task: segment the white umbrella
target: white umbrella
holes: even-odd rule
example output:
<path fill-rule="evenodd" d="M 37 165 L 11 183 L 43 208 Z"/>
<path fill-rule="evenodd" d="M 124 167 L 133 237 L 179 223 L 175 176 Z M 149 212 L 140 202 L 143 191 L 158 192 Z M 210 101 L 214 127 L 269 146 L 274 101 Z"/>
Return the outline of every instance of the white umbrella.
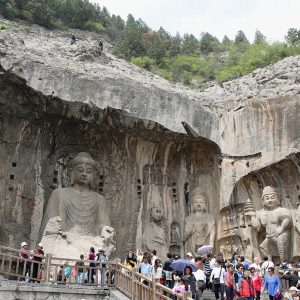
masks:
<path fill-rule="evenodd" d="M 203 245 L 205 246 L 201 246 L 197 251 L 198 254 L 202 256 L 209 253 L 212 253 L 213 247 L 214 246 L 208 245 Z"/>

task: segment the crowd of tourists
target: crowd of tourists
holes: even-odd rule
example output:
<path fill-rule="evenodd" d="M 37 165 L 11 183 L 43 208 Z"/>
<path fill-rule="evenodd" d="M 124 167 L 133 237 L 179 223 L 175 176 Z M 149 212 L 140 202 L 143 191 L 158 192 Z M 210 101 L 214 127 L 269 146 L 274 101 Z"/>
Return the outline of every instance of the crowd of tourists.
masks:
<path fill-rule="evenodd" d="M 172 289 L 174 295 L 187 291 L 192 292 L 192 298 L 198 300 L 203 299 L 203 293 L 206 288 L 213 291 L 216 299 L 227 300 L 239 299 L 258 300 L 267 295 L 270 300 L 279 300 L 283 298 L 286 300 L 300 300 L 300 265 L 293 262 L 288 263 L 284 262 L 280 265 L 276 266 L 266 256 L 261 263 L 258 258 L 254 258 L 254 262 L 248 262 L 244 257 L 237 254 L 233 254 L 232 258 L 228 260 L 224 259 L 222 253 L 215 255 L 209 254 L 199 257 L 194 257 L 191 251 L 187 253 L 185 259 L 191 262 L 186 264 L 182 271 L 177 271 L 172 268 L 173 262 L 181 258 L 177 255 L 167 254 L 167 260 L 163 262 L 157 255 L 155 249 L 150 255 L 139 250 L 136 254 L 132 251 L 129 251 L 125 259 L 124 263 L 127 273 L 136 267 L 140 273 L 147 277 L 152 278 L 164 285 Z M 286 293 L 282 295 L 281 279 L 287 280 L 289 285 Z"/>
<path fill-rule="evenodd" d="M 231 300 L 236 299 L 259 300 L 268 294 L 269 300 L 300 300 L 300 265 L 293 262 L 283 262 L 277 266 L 265 256 L 261 262 L 258 258 L 254 258 L 253 262 L 248 262 L 244 257 L 234 253 L 231 259 L 225 260 L 221 252 L 217 255 L 208 254 L 196 257 L 189 251 L 182 260 L 178 255 L 167 254 L 167 259 L 162 261 L 156 251 L 148 252 L 138 251 L 128 251 L 124 260 L 119 259 L 115 261 L 123 264 L 122 272 L 130 276 L 133 270 L 143 274 L 143 284 L 148 285 L 153 280 L 173 290 L 173 298 L 176 299 L 176 295 L 187 291 L 191 292 L 193 299 L 199 300 L 203 299 L 203 292 L 207 289 L 214 293 L 216 300 Z M 92 246 L 86 255 L 81 254 L 73 269 L 65 262 L 60 268 L 54 281 L 64 283 L 73 275 L 78 283 L 84 283 L 101 285 L 114 281 L 114 270 L 107 271 L 105 262 L 109 260 L 104 251 L 100 249 L 97 253 Z M 20 270 L 23 274 L 29 272 L 30 266 L 27 261 L 33 260 L 32 275 L 33 281 L 38 281 L 39 275 L 39 263 L 44 255 L 42 243 L 38 245 L 33 251 L 29 251 L 27 243 L 23 242 L 19 253 L 20 258 Z M 281 283 L 283 278 L 288 282 L 287 291 L 282 295 Z M 183 267 L 178 269 L 177 265 Z"/>

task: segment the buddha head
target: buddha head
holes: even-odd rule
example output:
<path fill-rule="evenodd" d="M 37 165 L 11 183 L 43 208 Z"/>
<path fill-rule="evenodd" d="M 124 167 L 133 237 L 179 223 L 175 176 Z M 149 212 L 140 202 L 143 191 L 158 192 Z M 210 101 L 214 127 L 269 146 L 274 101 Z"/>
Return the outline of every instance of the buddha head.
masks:
<path fill-rule="evenodd" d="M 207 211 L 207 200 L 204 194 L 200 188 L 195 188 L 190 194 L 192 212 L 203 212 Z"/>
<path fill-rule="evenodd" d="M 88 186 L 92 187 L 94 179 L 96 168 L 96 164 L 95 162 L 89 154 L 85 152 L 81 152 L 76 155 L 74 159 L 71 160 L 69 168 L 71 179 L 71 183 L 72 187 L 75 184 L 82 186 Z"/>
<path fill-rule="evenodd" d="M 262 195 L 262 202 L 264 207 L 268 209 L 274 209 L 279 206 L 279 203 L 278 194 L 273 187 L 269 186 L 265 186 L 267 187 L 264 187 Z"/>
<path fill-rule="evenodd" d="M 154 222 L 160 222 L 163 218 L 163 211 L 158 207 L 155 207 L 151 208 L 151 217 Z"/>

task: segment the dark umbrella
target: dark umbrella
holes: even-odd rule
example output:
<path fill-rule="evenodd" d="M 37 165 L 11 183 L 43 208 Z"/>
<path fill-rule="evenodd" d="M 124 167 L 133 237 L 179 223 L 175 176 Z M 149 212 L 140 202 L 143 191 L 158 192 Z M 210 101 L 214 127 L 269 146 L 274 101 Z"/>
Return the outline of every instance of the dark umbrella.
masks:
<path fill-rule="evenodd" d="M 180 259 L 173 261 L 170 266 L 173 270 L 180 272 L 183 272 L 185 267 L 188 266 L 190 266 L 191 267 L 193 272 L 196 271 L 197 271 L 197 266 L 191 261 L 187 259 Z"/>

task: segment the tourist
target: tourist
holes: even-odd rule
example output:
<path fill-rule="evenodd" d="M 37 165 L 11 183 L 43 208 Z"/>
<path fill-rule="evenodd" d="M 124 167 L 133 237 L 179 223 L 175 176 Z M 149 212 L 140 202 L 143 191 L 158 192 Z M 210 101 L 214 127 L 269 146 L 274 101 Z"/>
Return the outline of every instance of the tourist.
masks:
<path fill-rule="evenodd" d="M 223 269 L 226 269 L 226 260 L 225 260 L 223 255 L 221 252 L 219 254 L 218 252 L 217 261 L 218 259 Z"/>
<path fill-rule="evenodd" d="M 134 251 L 129 251 L 125 259 L 124 264 L 124 265 L 127 269 L 127 273 L 129 273 L 129 271 L 133 271 L 131 270 L 137 266 L 137 260 L 134 255 L 133 252 Z"/>
<path fill-rule="evenodd" d="M 191 252 L 187 252 L 186 257 L 186 259 L 192 262 L 193 263 L 195 263 L 195 261 L 193 257 L 193 254 Z"/>
<path fill-rule="evenodd" d="M 192 293 L 192 298 L 195 299 L 196 293 L 196 279 L 193 273 L 192 272 L 192 268 L 190 266 L 186 266 L 184 269 L 182 277 L 183 278 L 187 280 L 190 287 L 190 289 Z"/>
<path fill-rule="evenodd" d="M 30 263 L 29 261 L 30 257 L 30 253 L 28 249 L 28 245 L 26 242 L 22 242 L 21 245 L 18 256 L 19 256 L 19 275 L 21 275 L 21 277 L 20 281 L 25 281 L 25 278 L 28 273 L 29 275 L 30 269 Z"/>
<path fill-rule="evenodd" d="M 154 266 L 155 261 L 158 257 L 157 256 L 157 252 L 158 251 L 154 250 L 150 253 L 152 254 L 151 261 L 151 265 Z"/>
<path fill-rule="evenodd" d="M 94 284 L 94 277 L 96 264 L 95 263 L 95 257 L 96 259 L 95 251 L 94 247 L 91 247 L 90 250 L 87 255 L 87 259 L 89 260 L 88 279 L 88 282 Z"/>
<path fill-rule="evenodd" d="M 59 269 L 56 280 L 58 282 L 56 283 L 61 283 L 62 285 L 64 277 L 63 275 L 64 273 L 64 265 L 61 265 L 59 268 Z"/>
<path fill-rule="evenodd" d="M 184 294 L 182 293 L 186 292 L 190 291 L 190 285 L 188 284 L 188 280 L 187 280 L 183 278 L 181 278 L 179 282 L 176 284 L 175 285 L 172 290 L 174 294 L 174 295 L 179 294 Z"/>
<path fill-rule="evenodd" d="M 238 286 L 239 283 L 243 275 L 243 269 L 244 269 L 242 264 L 237 264 L 236 268 L 236 272 L 234 274 L 236 286 Z"/>
<path fill-rule="evenodd" d="M 76 39 L 74 34 L 72 34 L 71 37 L 71 45 L 76 43 Z"/>
<path fill-rule="evenodd" d="M 254 261 L 250 266 L 249 268 L 254 267 L 255 270 L 259 269 L 260 270 L 261 269 L 259 259 L 260 258 L 256 257 L 255 256 Z"/>
<path fill-rule="evenodd" d="M 300 290 L 293 286 L 294 287 L 290 287 L 288 291 L 286 292 L 284 296 L 284 300 L 299 300 L 299 296 Z"/>
<path fill-rule="evenodd" d="M 290 271 L 285 271 L 283 275 L 282 274 L 282 279 L 288 280 L 289 284 L 289 287 L 294 287 L 292 286 L 296 287 L 300 279 L 298 275 L 297 269 L 294 269 Z"/>
<path fill-rule="evenodd" d="M 250 266 L 250 264 L 246 261 L 244 256 L 241 256 L 240 258 L 241 262 L 243 265 L 244 271 L 245 269 L 248 270 Z"/>
<path fill-rule="evenodd" d="M 264 261 L 261 267 L 261 276 L 263 280 L 266 277 L 264 276 L 268 276 L 268 268 L 272 267 L 273 268 L 274 268 L 274 264 L 273 262 L 269 260 L 267 256 L 263 257 L 263 259 Z"/>
<path fill-rule="evenodd" d="M 225 299 L 224 298 L 224 288 L 225 290 L 224 284 L 224 280 L 225 270 L 222 266 L 222 260 L 216 260 L 215 267 L 212 271 L 210 278 L 210 282 L 212 283 L 213 290 L 215 294 L 215 298 L 218 300 L 221 294 L 221 300 Z"/>
<path fill-rule="evenodd" d="M 34 278 L 29 281 L 31 282 L 40 282 L 41 277 L 39 273 L 41 270 L 41 264 L 44 254 L 43 247 L 42 243 L 39 243 L 35 249 L 33 250 L 32 257 L 33 262 L 34 260 L 33 267 L 32 276 L 30 277 Z"/>
<path fill-rule="evenodd" d="M 228 264 L 227 267 L 227 271 L 224 276 L 224 281 L 226 297 L 227 300 L 233 300 L 235 283 L 234 272 L 234 268 L 233 264 Z"/>
<path fill-rule="evenodd" d="M 152 268 L 151 261 L 145 254 L 143 260 L 143 261 L 139 266 L 139 272 L 143 275 L 149 277 L 153 276 L 152 275 Z M 145 280 L 142 282 L 147 285 L 148 285 L 148 282 Z"/>
<path fill-rule="evenodd" d="M 164 264 L 163 267 L 163 271 L 165 279 L 165 284 L 168 288 L 172 289 L 174 286 L 174 281 L 173 270 L 170 266 L 173 261 L 172 258 L 172 254 L 168 253 L 167 254 L 167 259 Z"/>
<path fill-rule="evenodd" d="M 100 56 L 103 50 L 103 44 L 102 40 L 99 40 L 98 47 L 98 51 Z"/>
<path fill-rule="evenodd" d="M 141 249 L 138 249 L 136 253 L 137 265 L 139 265 L 143 260 L 144 253 L 143 252 Z"/>
<path fill-rule="evenodd" d="M 83 276 L 84 272 L 84 256 L 82 253 L 80 256 L 80 261 L 76 262 L 77 272 L 77 283 L 78 283 L 82 284 L 84 280 Z"/>
<path fill-rule="evenodd" d="M 206 276 L 203 270 L 202 271 L 203 266 L 201 257 L 196 257 L 195 260 L 195 264 L 197 267 L 197 271 L 195 272 L 193 272 L 193 274 L 196 280 L 196 286 L 195 299 L 198 300 L 202 300 L 203 298 L 203 293 L 206 287 Z"/>
<path fill-rule="evenodd" d="M 106 266 L 107 265 L 102 262 L 108 261 L 108 259 L 106 255 L 104 250 L 100 249 L 97 254 L 96 256 L 98 263 L 97 262 L 98 270 L 97 274 L 98 276 L 98 285 L 100 286 L 105 284 Z"/>
<path fill-rule="evenodd" d="M 249 275 L 249 270 L 245 269 L 243 271 L 243 275 L 239 283 L 239 293 L 240 297 L 249 300 L 253 300 L 255 295 L 255 291 L 252 279 Z"/>
<path fill-rule="evenodd" d="M 210 281 L 210 277 L 212 270 L 211 266 L 210 268 L 211 255 L 209 254 L 207 254 L 206 258 L 203 260 L 204 264 L 204 272 L 206 276 L 206 289 L 207 289 L 211 290 L 212 287 Z"/>
<path fill-rule="evenodd" d="M 163 282 L 161 282 L 163 278 L 162 273 L 163 270 L 161 264 L 161 260 L 158 258 L 157 258 L 154 263 L 154 265 L 152 269 L 153 274 L 152 274 L 154 279 L 155 279 L 156 282 L 163 284 Z"/>
<path fill-rule="evenodd" d="M 256 300 L 260 300 L 261 291 L 262 285 L 262 280 L 260 274 L 260 270 L 259 268 L 255 269 L 254 266 L 252 266 L 249 268 L 250 274 L 250 276 L 253 282 L 253 284 L 255 291 L 255 298 Z"/>
<path fill-rule="evenodd" d="M 68 262 L 65 262 L 63 267 L 64 269 L 64 282 L 66 282 L 68 278 L 72 277 L 71 276 L 71 268 Z"/>
<path fill-rule="evenodd" d="M 267 290 L 268 295 L 270 300 L 273 300 L 274 298 L 275 293 L 279 292 L 280 286 L 280 282 L 278 276 L 274 274 L 275 269 L 273 268 L 275 267 L 269 267 L 268 270 L 268 276 L 265 276 L 263 287 L 264 290 Z"/>

